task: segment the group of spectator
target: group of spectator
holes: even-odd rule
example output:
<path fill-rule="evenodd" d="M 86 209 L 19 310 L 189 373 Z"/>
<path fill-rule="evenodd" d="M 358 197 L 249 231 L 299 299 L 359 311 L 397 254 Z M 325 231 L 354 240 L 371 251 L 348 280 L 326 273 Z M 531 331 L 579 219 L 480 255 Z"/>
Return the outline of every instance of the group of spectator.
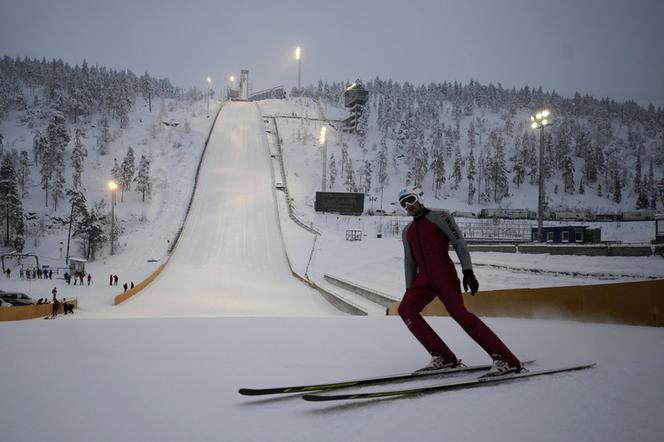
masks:
<path fill-rule="evenodd" d="M 64 279 L 70 286 L 73 278 L 74 284 L 76 286 L 78 282 L 80 286 L 84 286 L 84 280 L 87 279 L 87 286 L 91 285 L 92 279 L 91 273 L 86 275 L 84 272 L 77 272 L 73 275 L 66 273 L 64 275 Z"/>
<path fill-rule="evenodd" d="M 19 275 L 21 279 L 52 279 L 53 271 L 49 269 L 43 268 L 45 269 L 39 268 L 28 268 L 26 269 L 20 268 Z M 9 267 L 6 271 L 8 279 L 10 276 L 10 270 Z"/>
<path fill-rule="evenodd" d="M 66 298 L 62 298 L 62 302 L 57 299 L 57 288 L 54 287 L 52 291 L 53 298 L 52 303 L 53 305 L 51 318 L 56 318 L 58 314 L 61 303 L 63 306 L 63 310 L 65 315 L 74 313 L 74 304 L 67 302 Z M 45 298 L 43 303 L 49 303 Z"/>
<path fill-rule="evenodd" d="M 118 284 L 118 279 L 119 281 L 118 275 L 112 273 L 109 277 L 109 285 L 113 286 L 117 286 Z M 122 285 L 125 293 L 129 288 L 133 289 L 134 288 L 134 284 L 132 281 L 130 284 L 130 288 L 126 282 Z"/>

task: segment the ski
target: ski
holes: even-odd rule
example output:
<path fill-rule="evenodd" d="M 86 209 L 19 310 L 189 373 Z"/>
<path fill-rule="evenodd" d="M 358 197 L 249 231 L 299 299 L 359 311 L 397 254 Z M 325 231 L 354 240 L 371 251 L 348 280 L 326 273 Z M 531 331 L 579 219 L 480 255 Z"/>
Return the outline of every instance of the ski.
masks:
<path fill-rule="evenodd" d="M 369 399 L 403 396 L 411 396 L 451 390 L 476 387 L 490 385 L 538 376 L 581 370 L 587 369 L 596 366 L 593 362 L 592 364 L 580 365 L 560 368 L 531 371 L 523 371 L 518 373 L 502 376 L 480 378 L 430 386 L 416 388 L 377 392 L 337 394 L 307 394 L 301 397 L 305 400 L 317 402 L 326 401 Z"/>
<path fill-rule="evenodd" d="M 315 392 L 362 386 L 385 383 L 411 380 L 425 377 L 438 376 L 443 376 L 461 373 L 473 372 L 487 370 L 491 368 L 491 364 L 482 364 L 484 365 L 461 366 L 436 372 L 423 374 L 407 373 L 398 374 L 362 379 L 325 383 L 305 385 L 267 388 L 243 388 L 239 389 L 239 394 L 251 396 L 293 393 Z M 535 361 L 523 361 L 522 365 L 532 364 Z"/>

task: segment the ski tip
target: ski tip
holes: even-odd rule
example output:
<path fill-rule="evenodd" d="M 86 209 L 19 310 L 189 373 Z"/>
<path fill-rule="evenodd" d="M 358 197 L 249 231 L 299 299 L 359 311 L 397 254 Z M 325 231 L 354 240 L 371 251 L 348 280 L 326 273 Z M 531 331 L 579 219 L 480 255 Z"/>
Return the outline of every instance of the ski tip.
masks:
<path fill-rule="evenodd" d="M 327 397 L 315 395 L 313 394 L 306 394 L 302 396 L 302 400 L 313 402 L 319 402 L 329 400 Z"/>
<path fill-rule="evenodd" d="M 241 395 L 250 396 L 254 396 L 259 394 L 256 390 L 248 388 L 240 388 L 237 392 Z"/>

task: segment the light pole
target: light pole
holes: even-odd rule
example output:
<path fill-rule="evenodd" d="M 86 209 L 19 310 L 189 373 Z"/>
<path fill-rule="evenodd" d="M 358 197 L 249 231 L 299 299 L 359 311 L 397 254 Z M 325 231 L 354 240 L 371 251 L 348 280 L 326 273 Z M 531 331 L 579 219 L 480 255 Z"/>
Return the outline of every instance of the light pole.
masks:
<path fill-rule="evenodd" d="M 209 118 L 210 114 L 209 102 L 210 96 L 211 78 L 208 77 L 207 80 L 208 85 L 207 98 L 207 118 Z"/>
<path fill-rule="evenodd" d="M 301 48 L 297 46 L 296 51 L 296 59 L 298 62 L 298 89 L 302 88 L 301 87 L 301 62 L 302 64 L 301 55 Z"/>
<path fill-rule="evenodd" d="M 232 74 L 229 78 L 229 79 L 231 83 L 231 86 L 228 96 L 229 101 L 231 99 L 235 89 L 235 78 Z"/>
<path fill-rule="evenodd" d="M 114 255 L 114 245 L 115 237 L 114 239 L 115 234 L 114 229 L 114 209 L 116 198 L 117 183 L 115 181 L 111 181 L 107 184 L 112 194 L 112 199 L 111 234 L 111 255 Z"/>
<path fill-rule="evenodd" d="M 322 175 L 321 192 L 326 192 L 326 186 L 327 152 L 327 138 L 326 136 L 327 128 L 324 124 L 321 128 L 319 139 L 319 143 L 321 147 L 322 159 Z"/>
<path fill-rule="evenodd" d="M 544 128 L 552 124 L 551 120 L 549 119 L 550 115 L 550 110 L 544 110 L 531 117 L 531 128 L 540 130 L 539 162 L 539 185 L 538 208 L 538 242 L 544 242 L 543 233 L 544 197 L 544 175 L 543 171 L 544 163 Z"/>

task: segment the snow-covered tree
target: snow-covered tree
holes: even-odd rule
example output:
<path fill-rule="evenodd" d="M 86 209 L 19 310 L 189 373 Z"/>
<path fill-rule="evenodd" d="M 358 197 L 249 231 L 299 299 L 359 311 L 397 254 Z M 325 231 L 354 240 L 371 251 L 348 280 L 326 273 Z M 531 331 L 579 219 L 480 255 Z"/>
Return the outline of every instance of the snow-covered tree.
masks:
<path fill-rule="evenodd" d="M 120 172 L 121 176 L 122 190 L 121 197 L 121 201 L 123 201 L 124 192 L 125 190 L 129 191 L 134 176 L 135 170 L 135 161 L 134 152 L 133 148 L 129 145 L 128 150 L 122 163 Z"/>
<path fill-rule="evenodd" d="M 97 137 L 97 145 L 98 151 L 100 155 L 107 155 L 108 151 L 111 140 L 111 134 L 109 124 L 108 117 L 104 114 L 98 123 L 99 131 Z"/>
<path fill-rule="evenodd" d="M 468 159 L 467 177 L 468 181 L 468 197 L 467 201 L 469 205 L 472 205 L 474 200 L 474 196 L 476 192 L 475 185 L 475 176 L 476 172 L 474 152 L 471 147 Z"/>
<path fill-rule="evenodd" d="M 514 140 L 514 154 L 512 158 L 513 164 L 512 173 L 513 171 L 513 176 L 512 180 L 516 185 L 517 189 L 524 183 L 526 174 L 527 152 L 523 145 L 521 137 L 517 135 Z"/>
<path fill-rule="evenodd" d="M 111 176 L 113 180 L 118 186 L 122 186 L 122 170 L 119 164 L 118 163 L 117 158 L 114 158 L 114 164 L 111 170 Z"/>
<path fill-rule="evenodd" d="M 96 252 L 103 246 L 104 242 L 108 239 L 105 233 L 106 229 L 106 223 L 104 214 L 105 204 L 102 200 L 89 209 L 84 206 L 80 209 L 81 221 L 75 227 L 73 236 L 82 240 L 83 252 L 88 260 L 94 261 L 96 256 Z"/>
<path fill-rule="evenodd" d="M 428 153 L 424 145 L 423 135 L 421 134 L 413 138 L 409 146 L 409 151 L 407 155 L 409 167 L 409 175 L 414 186 L 421 186 L 428 169 Z"/>
<path fill-rule="evenodd" d="M 82 142 L 82 138 L 85 134 L 82 128 L 77 128 L 75 131 L 75 140 L 74 147 L 71 154 L 72 178 L 72 183 L 74 188 L 77 189 L 81 187 L 81 180 L 85 158 L 87 157 L 88 153 Z"/>
<path fill-rule="evenodd" d="M 147 72 L 140 78 L 140 87 L 141 93 L 144 99 L 148 102 L 149 109 L 150 114 L 152 110 L 152 96 L 154 91 L 154 87 L 151 78 Z"/>
<path fill-rule="evenodd" d="M 388 163 L 387 152 L 387 146 L 384 138 L 381 142 L 381 147 L 378 153 L 376 160 L 376 165 L 378 177 L 378 183 L 379 189 L 381 193 L 381 208 L 384 189 L 389 183 L 389 176 L 387 172 Z"/>
<path fill-rule="evenodd" d="M 641 152 L 638 148 L 637 159 L 635 169 L 635 173 L 634 177 L 633 188 L 635 194 L 640 197 L 642 193 L 642 179 L 641 172 L 642 174 Z"/>
<path fill-rule="evenodd" d="M 575 192 L 574 171 L 574 164 L 572 160 L 568 155 L 563 160 L 563 167 L 564 189 L 565 193 L 572 194 Z"/>
<path fill-rule="evenodd" d="M 28 151 L 22 150 L 20 154 L 19 163 L 17 171 L 17 176 L 21 191 L 21 198 L 25 198 L 28 194 L 28 190 L 30 186 L 31 182 L 30 177 L 30 161 Z"/>
<path fill-rule="evenodd" d="M 462 179 L 462 171 L 463 163 L 459 147 L 457 146 L 455 153 L 455 158 L 452 175 L 451 177 L 452 181 L 452 189 L 457 190 Z"/>
<path fill-rule="evenodd" d="M 489 142 L 493 150 L 493 156 L 487 166 L 490 172 L 489 176 L 486 178 L 492 182 L 494 202 L 499 202 L 503 197 L 507 196 L 509 191 L 507 173 L 507 169 L 505 157 L 505 147 L 504 140 L 498 131 L 495 130 L 490 133 Z"/>
<path fill-rule="evenodd" d="M 11 239 L 11 233 L 15 233 L 19 230 L 22 230 L 23 220 L 23 213 L 21 200 L 18 191 L 18 181 L 13 163 L 8 155 L 5 155 L 0 166 L 0 221 L 5 228 L 5 236 L 4 245 L 9 246 L 12 244 Z"/>
<path fill-rule="evenodd" d="M 145 156 L 146 155 L 141 155 L 138 166 L 138 170 L 136 176 L 134 180 L 136 184 L 135 190 L 141 193 L 142 197 L 142 200 L 144 203 L 146 195 L 149 197 L 151 193 L 151 188 L 152 186 L 150 172 L 150 163 Z"/>
<path fill-rule="evenodd" d="M 70 140 L 70 137 L 65 126 L 65 121 L 62 115 L 56 113 L 48 127 L 46 137 L 47 143 L 42 154 L 41 164 L 42 188 L 45 192 L 46 202 L 46 207 L 48 207 L 48 198 L 50 189 L 54 204 L 54 210 L 57 210 L 58 203 L 64 196 L 65 191 L 64 186 L 65 181 L 64 176 L 65 164 L 64 160 L 66 147 Z"/>
<path fill-rule="evenodd" d="M 345 167 L 346 171 L 346 174 L 344 182 L 345 187 L 347 192 L 356 192 L 357 188 L 355 177 L 355 173 L 353 169 L 352 162 L 349 158 Z"/>
<path fill-rule="evenodd" d="M 372 176 L 372 165 L 369 160 L 365 160 L 363 167 L 362 174 L 364 178 L 362 186 L 362 190 L 365 194 L 369 194 L 371 190 Z"/>
<path fill-rule="evenodd" d="M 329 164 L 329 190 L 332 190 L 337 177 L 337 168 L 336 161 L 334 156 L 334 152 L 330 155 Z"/>

